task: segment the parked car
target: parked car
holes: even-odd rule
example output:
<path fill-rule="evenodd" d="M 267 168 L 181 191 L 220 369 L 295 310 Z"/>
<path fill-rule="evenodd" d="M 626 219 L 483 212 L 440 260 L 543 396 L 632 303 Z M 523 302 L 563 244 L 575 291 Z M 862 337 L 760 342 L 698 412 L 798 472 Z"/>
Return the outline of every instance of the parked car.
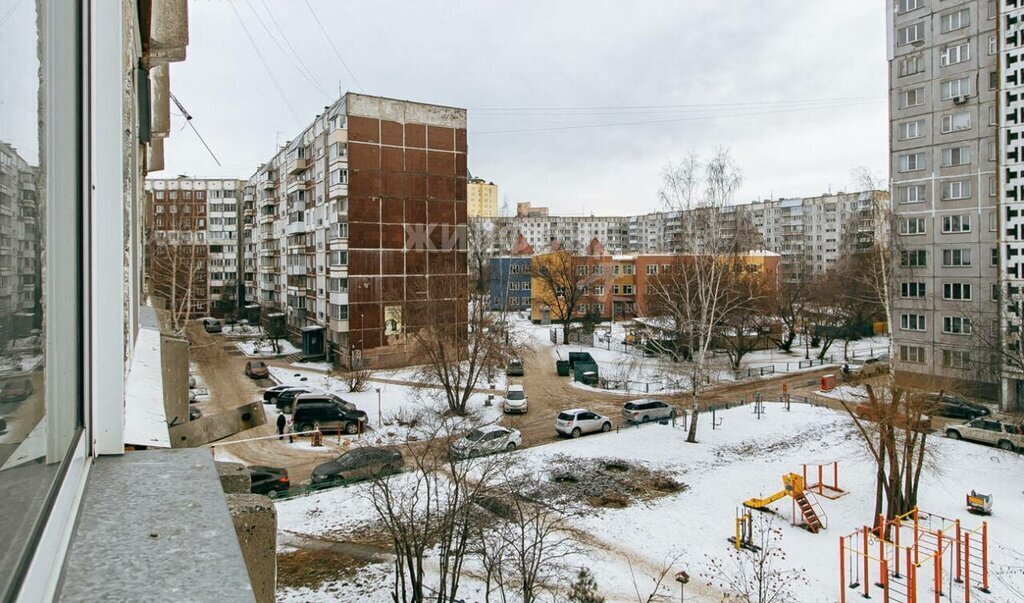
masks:
<path fill-rule="evenodd" d="M 524 376 L 524 367 L 522 361 L 518 359 L 512 359 L 509 363 L 506 369 L 506 376 Z"/>
<path fill-rule="evenodd" d="M 4 418 L 0 417 L 0 435 L 5 434 L 7 431 L 7 422 Z"/>
<path fill-rule="evenodd" d="M 854 409 L 856 415 L 866 420 L 876 422 L 881 418 L 882 408 L 878 406 L 868 403 L 862 403 L 857 405 Z M 932 427 L 930 416 L 922 416 L 921 418 L 913 428 L 916 431 L 930 431 Z M 901 413 L 894 422 L 897 427 L 902 427 L 909 420 Z"/>
<path fill-rule="evenodd" d="M 526 413 L 528 409 L 528 399 L 523 386 L 518 384 L 514 384 L 508 386 L 503 403 L 503 413 Z"/>
<path fill-rule="evenodd" d="M 24 400 L 31 396 L 34 390 L 33 385 L 31 380 L 27 378 L 16 379 L 6 382 L 0 390 L 0 402 L 19 402 Z"/>
<path fill-rule="evenodd" d="M 212 317 L 202 318 L 202 323 L 205 331 L 208 333 L 221 333 L 223 328 L 223 324 L 221 320 Z"/>
<path fill-rule="evenodd" d="M 297 396 L 304 394 L 323 394 L 324 392 L 315 388 L 307 387 L 298 387 L 292 386 L 279 394 L 274 401 L 277 409 L 286 413 L 292 413 L 294 401 Z"/>
<path fill-rule="evenodd" d="M 608 432 L 611 428 L 611 420 L 607 417 L 582 408 L 563 411 L 557 417 L 555 423 L 555 429 L 558 434 L 576 438 L 583 434 L 597 432 Z"/>
<path fill-rule="evenodd" d="M 350 450 L 336 459 L 317 466 L 311 474 L 311 481 L 314 485 L 334 481 L 346 481 L 371 478 L 396 472 L 403 466 L 404 462 L 401 454 L 398 450 L 391 448 L 369 447 L 363 447 Z"/>
<path fill-rule="evenodd" d="M 273 403 L 279 395 L 286 390 L 295 388 L 295 386 L 282 384 L 282 385 L 273 386 L 264 390 L 263 397 L 264 403 Z"/>
<path fill-rule="evenodd" d="M 245 367 L 245 374 L 253 379 L 258 379 L 269 378 L 269 369 L 264 361 L 247 361 Z"/>
<path fill-rule="evenodd" d="M 264 466 L 248 466 L 251 480 L 251 493 L 268 495 L 274 498 L 278 493 L 287 492 L 290 487 L 290 482 L 287 469 L 283 468 Z"/>
<path fill-rule="evenodd" d="M 991 414 L 991 410 L 983 405 L 971 402 L 955 394 L 921 394 L 915 398 L 926 405 L 926 413 L 933 415 L 970 420 Z"/>
<path fill-rule="evenodd" d="M 455 457 L 462 458 L 499 452 L 514 450 L 522 444 L 521 431 L 496 425 L 489 425 L 472 430 L 465 436 L 455 441 L 451 446 L 451 454 Z"/>
<path fill-rule="evenodd" d="M 622 414 L 624 419 L 632 422 L 643 423 L 654 420 L 669 419 L 673 419 L 676 415 L 676 409 L 661 400 L 644 399 L 626 402 L 623 407 Z"/>
<path fill-rule="evenodd" d="M 883 353 L 878 355 L 869 357 L 865 359 L 863 364 L 868 365 L 882 363 L 889 363 L 890 357 L 888 353 Z"/>
<path fill-rule="evenodd" d="M 994 445 L 1008 451 L 1021 450 L 1024 446 L 1024 427 L 1019 423 L 1011 423 L 991 418 L 978 418 L 960 425 L 951 425 L 946 427 L 946 436 L 955 439 L 961 439 Z"/>
<path fill-rule="evenodd" d="M 296 396 L 293 405 L 293 414 L 292 423 L 296 432 L 303 432 L 312 431 L 316 424 L 321 431 L 343 431 L 347 434 L 354 434 L 359 433 L 365 428 L 367 420 L 367 414 L 363 411 L 357 409 L 355 405 L 331 394 L 317 394 L 307 393 Z"/>

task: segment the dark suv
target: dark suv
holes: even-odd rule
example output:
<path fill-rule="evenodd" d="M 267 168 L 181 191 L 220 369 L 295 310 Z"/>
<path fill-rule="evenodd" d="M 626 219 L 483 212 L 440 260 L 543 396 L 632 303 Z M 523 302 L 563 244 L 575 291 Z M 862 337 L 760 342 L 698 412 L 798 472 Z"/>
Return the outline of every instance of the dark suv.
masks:
<path fill-rule="evenodd" d="M 305 387 L 294 387 L 285 390 L 277 394 L 274 402 L 278 410 L 288 413 L 292 412 L 295 399 L 300 395 L 307 394 L 320 394 L 324 393 L 315 388 Z"/>
<path fill-rule="evenodd" d="M 928 409 L 924 411 L 928 414 L 969 420 L 991 414 L 991 410 L 982 405 L 971 402 L 957 395 L 951 394 L 944 394 L 940 396 L 929 393 L 925 399 Z"/>
<path fill-rule="evenodd" d="M 316 424 L 321 431 L 343 431 L 347 434 L 354 434 L 362 432 L 365 428 L 367 420 L 366 413 L 357 409 L 353 404 L 331 394 L 300 394 L 294 399 L 292 424 L 297 432 L 311 432 Z"/>

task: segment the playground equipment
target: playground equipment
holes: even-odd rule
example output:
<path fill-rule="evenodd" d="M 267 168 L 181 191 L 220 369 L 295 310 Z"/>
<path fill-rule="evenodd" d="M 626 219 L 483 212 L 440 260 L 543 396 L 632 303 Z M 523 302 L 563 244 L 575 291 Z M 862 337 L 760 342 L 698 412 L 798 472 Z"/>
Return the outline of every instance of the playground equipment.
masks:
<path fill-rule="evenodd" d="M 831 463 L 817 464 L 802 464 L 802 474 L 807 490 L 813 491 L 817 495 L 833 500 L 837 499 L 848 493 L 838 486 L 838 460 Z M 813 483 L 808 482 L 808 471 L 810 467 L 812 476 L 816 468 L 817 481 Z M 826 476 L 831 476 L 831 484 L 826 481 Z"/>
<path fill-rule="evenodd" d="M 759 551 L 761 548 L 753 543 L 753 532 L 752 517 L 750 511 L 738 511 L 735 521 L 735 535 L 728 538 L 728 541 L 733 544 L 736 550 L 743 548 L 753 551 Z"/>
<path fill-rule="evenodd" d="M 973 489 L 966 497 L 966 503 L 967 509 L 970 513 L 978 515 L 991 515 L 993 503 L 993 496 L 977 493 Z"/>
<path fill-rule="evenodd" d="M 797 508 L 803 520 L 803 525 L 814 534 L 827 527 L 827 518 L 810 491 L 805 488 L 805 479 L 801 474 L 789 473 L 782 476 L 783 489 L 773 494 L 763 498 L 752 498 L 745 501 L 743 505 L 751 509 L 764 510 L 771 504 L 787 496 L 793 500 L 792 518 L 792 524 L 797 526 Z"/>
<path fill-rule="evenodd" d="M 929 581 L 936 603 L 944 596 L 953 601 L 954 591 L 962 591 L 964 603 L 970 603 L 972 590 L 989 593 L 988 560 L 988 531 L 986 521 L 973 530 L 965 530 L 958 521 L 914 509 L 909 512 L 889 520 L 879 515 L 875 527 L 864 526 L 840 538 L 840 603 L 846 603 L 846 589 L 863 589 L 862 596 L 869 599 L 871 584 L 881 589 L 884 603 L 918 603 L 920 586 L 928 587 Z M 876 565 L 877 581 L 871 582 L 871 566 Z"/>

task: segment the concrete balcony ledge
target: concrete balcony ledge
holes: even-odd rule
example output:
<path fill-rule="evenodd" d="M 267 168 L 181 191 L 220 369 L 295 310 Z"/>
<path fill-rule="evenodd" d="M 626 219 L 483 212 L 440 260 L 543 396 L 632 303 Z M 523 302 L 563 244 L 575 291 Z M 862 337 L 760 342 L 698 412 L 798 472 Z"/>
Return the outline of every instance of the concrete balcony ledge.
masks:
<path fill-rule="evenodd" d="M 208 449 L 179 449 L 136 451 L 120 456 L 97 457 L 91 468 L 66 559 L 57 599 L 61 601 L 124 601 L 175 602 L 193 600 L 228 602 L 251 602 L 256 600 L 217 469 Z"/>

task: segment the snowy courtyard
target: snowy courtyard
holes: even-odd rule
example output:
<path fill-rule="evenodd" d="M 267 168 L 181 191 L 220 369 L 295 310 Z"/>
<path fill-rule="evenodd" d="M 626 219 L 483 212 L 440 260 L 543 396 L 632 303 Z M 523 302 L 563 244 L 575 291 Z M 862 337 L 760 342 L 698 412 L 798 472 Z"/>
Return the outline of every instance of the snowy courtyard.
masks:
<path fill-rule="evenodd" d="M 767 496 L 782 489 L 782 476 L 810 464 L 810 479 L 819 464 L 838 462 L 838 486 L 849 493 L 837 499 L 817 498 L 828 525 L 818 534 L 790 525 L 791 503 L 786 497 L 773 504 L 771 514 L 754 513 L 754 518 L 771 517 L 780 534 L 777 544 L 784 553 L 781 568 L 798 570 L 805 578 L 792 584 L 797 601 L 838 601 L 840 583 L 852 581 L 839 573 L 839 537 L 872 522 L 874 491 L 873 464 L 848 415 L 824 408 L 794 404 L 789 412 L 771 403 L 759 419 L 749 405 L 716 413 L 720 424 L 713 430 L 709 416 L 702 416 L 698 444 L 685 444 L 682 427 L 654 424 L 530 448 L 513 453 L 524 469 L 549 481 L 567 456 L 581 462 L 591 459 L 631 463 L 669 475 L 681 488 L 661 496 L 626 499 L 622 505 L 595 506 L 578 501 L 583 512 L 568 517 L 568 528 L 583 551 L 565 559 L 567 583 L 577 568 L 586 565 L 597 579 L 598 591 L 608 601 L 634 601 L 656 590 L 668 600 L 678 600 L 680 590 L 671 577 L 684 570 L 692 577 L 686 591 L 687 601 L 716 601 L 722 598 L 711 569 L 715 560 L 729 572 L 734 521 L 745 499 Z M 929 449 L 933 457 L 922 476 L 919 503 L 921 510 L 961 521 L 966 530 L 981 525 L 981 519 L 966 513 L 965 494 L 971 490 L 992 494 L 996 505 L 988 523 L 991 594 L 971 593 L 975 601 L 1021 601 L 1024 589 L 1024 508 L 1019 477 L 1024 469 L 1024 456 L 931 435 Z M 277 503 L 281 532 L 323 542 L 357 543 L 378 521 L 362 484 Z M 392 564 L 382 559 L 341 569 L 324 582 L 279 590 L 279 601 L 388 601 Z M 468 601 L 484 601 L 483 582 L 468 576 L 460 593 Z M 954 601 L 963 601 L 963 587 L 952 582 L 946 589 Z M 920 596 L 932 597 L 929 580 L 918 581 Z M 284 556 L 295 551 L 286 538 L 278 549 Z M 665 570 L 669 577 L 655 590 L 656 577 Z M 858 591 L 848 590 L 848 600 L 859 598 Z"/>

